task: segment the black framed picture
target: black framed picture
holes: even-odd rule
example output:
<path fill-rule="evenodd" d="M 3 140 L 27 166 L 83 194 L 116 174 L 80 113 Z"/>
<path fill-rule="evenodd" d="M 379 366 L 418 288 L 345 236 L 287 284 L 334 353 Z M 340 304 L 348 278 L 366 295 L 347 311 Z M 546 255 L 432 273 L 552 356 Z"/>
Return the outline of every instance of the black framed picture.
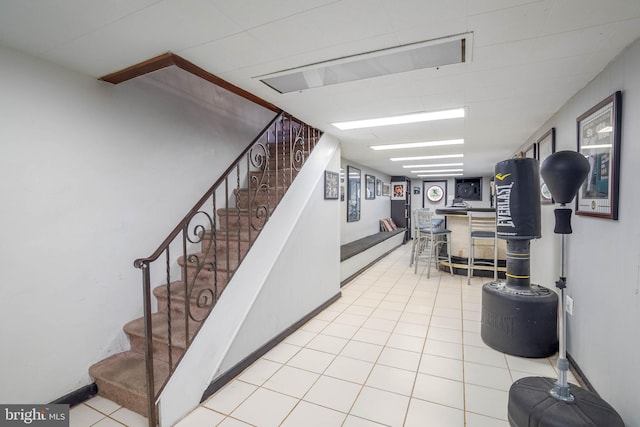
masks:
<path fill-rule="evenodd" d="M 537 140 L 536 145 L 537 145 L 536 150 L 535 149 L 539 162 L 540 167 L 545 159 L 552 154 L 555 153 L 555 128 L 551 128 Z M 553 203 L 552 196 L 541 175 L 540 178 L 540 200 L 542 204 L 549 204 Z"/>
<path fill-rule="evenodd" d="M 621 137 L 621 121 L 622 93 L 618 91 L 603 100 L 577 118 L 577 144 L 578 152 L 584 155 L 589 162 L 590 167 L 589 174 L 576 195 L 576 215 L 583 215 L 618 220 L 618 215 Z"/>
<path fill-rule="evenodd" d="M 360 207 L 361 199 L 360 195 L 361 179 L 361 170 L 352 166 L 347 166 L 347 222 L 360 221 Z"/>
<path fill-rule="evenodd" d="M 337 200 L 339 196 L 339 173 L 330 171 L 325 171 L 324 188 L 324 199 L 331 200 Z"/>
<path fill-rule="evenodd" d="M 366 174 L 365 175 L 365 199 L 371 200 L 376 198 L 376 190 L 375 185 L 376 180 L 374 176 Z"/>

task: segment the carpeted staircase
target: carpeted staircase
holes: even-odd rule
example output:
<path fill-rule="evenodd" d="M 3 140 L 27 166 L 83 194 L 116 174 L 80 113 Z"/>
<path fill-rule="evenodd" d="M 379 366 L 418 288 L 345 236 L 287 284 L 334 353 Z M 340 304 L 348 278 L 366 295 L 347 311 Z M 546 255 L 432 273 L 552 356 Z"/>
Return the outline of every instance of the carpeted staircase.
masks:
<path fill-rule="evenodd" d="M 213 205 L 216 215 L 209 214 L 209 222 L 215 226 L 208 229 L 196 228 L 199 245 L 185 256 L 184 252 L 166 261 L 167 266 L 176 265 L 176 257 L 181 280 L 169 280 L 151 291 L 157 302 L 158 311 L 151 315 L 153 356 L 154 388 L 157 395 L 182 356 L 204 320 L 217 301 L 275 207 L 282 197 L 309 153 L 310 144 L 298 153 L 291 150 L 290 138 L 276 138 L 277 143 L 262 141 L 264 157 L 258 160 L 258 168 L 249 168 L 242 178 L 240 172 L 232 180 L 232 189 L 227 191 L 227 206 L 215 209 L 215 196 Z M 130 350 L 116 354 L 91 366 L 88 372 L 98 386 L 98 394 L 146 417 L 148 413 L 145 356 L 145 318 L 141 317 L 126 324 L 124 330 L 130 340 Z M 288 128 L 281 127 L 279 132 L 291 134 Z M 185 246 L 194 240 L 185 240 Z M 246 184 L 240 185 L 241 179 Z M 317 140 L 316 132 L 313 142 Z"/>

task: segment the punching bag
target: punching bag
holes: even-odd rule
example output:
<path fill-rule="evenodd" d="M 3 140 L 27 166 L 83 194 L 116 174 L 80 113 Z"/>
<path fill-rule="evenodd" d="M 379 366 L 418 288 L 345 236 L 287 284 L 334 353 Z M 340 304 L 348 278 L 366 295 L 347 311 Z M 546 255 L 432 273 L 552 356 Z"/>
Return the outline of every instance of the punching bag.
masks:
<path fill-rule="evenodd" d="M 496 224 L 498 238 L 513 240 L 529 240 L 541 238 L 541 225 L 538 164 L 537 160 L 529 158 L 519 158 L 502 161 L 496 164 L 495 169 Z"/>
<path fill-rule="evenodd" d="M 555 353 L 558 347 L 557 332 L 557 294 L 547 288 L 530 283 L 530 240 L 541 237 L 541 228 L 538 161 L 530 158 L 508 159 L 497 163 L 495 169 L 496 229 L 497 237 L 506 241 L 507 251 L 506 281 L 489 282 L 483 285 L 482 306 L 481 337 L 488 346 L 505 353 L 523 357 L 546 357 Z"/>

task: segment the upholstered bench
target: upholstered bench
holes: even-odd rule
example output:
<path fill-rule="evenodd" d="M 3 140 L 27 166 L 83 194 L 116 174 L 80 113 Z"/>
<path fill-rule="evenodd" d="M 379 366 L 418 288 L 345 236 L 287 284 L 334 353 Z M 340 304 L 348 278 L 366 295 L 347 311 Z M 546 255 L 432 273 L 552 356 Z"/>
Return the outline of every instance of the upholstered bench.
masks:
<path fill-rule="evenodd" d="M 341 284 L 343 285 L 347 283 L 358 274 L 372 264 L 403 243 L 405 228 L 401 228 L 391 231 L 381 231 L 345 244 L 341 246 Z"/>

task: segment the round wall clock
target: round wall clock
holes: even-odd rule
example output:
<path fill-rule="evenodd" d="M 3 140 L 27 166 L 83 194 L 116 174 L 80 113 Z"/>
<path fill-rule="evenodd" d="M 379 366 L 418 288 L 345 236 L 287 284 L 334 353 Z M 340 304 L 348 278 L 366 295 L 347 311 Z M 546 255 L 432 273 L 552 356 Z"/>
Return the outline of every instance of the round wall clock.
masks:
<path fill-rule="evenodd" d="M 552 195 L 546 183 L 543 183 L 541 186 L 541 196 L 546 200 L 550 200 L 552 199 Z"/>
<path fill-rule="evenodd" d="M 426 193 L 428 199 L 432 202 L 439 202 L 444 196 L 444 191 L 442 187 L 438 185 L 433 185 L 429 187 L 428 186 Z"/>

